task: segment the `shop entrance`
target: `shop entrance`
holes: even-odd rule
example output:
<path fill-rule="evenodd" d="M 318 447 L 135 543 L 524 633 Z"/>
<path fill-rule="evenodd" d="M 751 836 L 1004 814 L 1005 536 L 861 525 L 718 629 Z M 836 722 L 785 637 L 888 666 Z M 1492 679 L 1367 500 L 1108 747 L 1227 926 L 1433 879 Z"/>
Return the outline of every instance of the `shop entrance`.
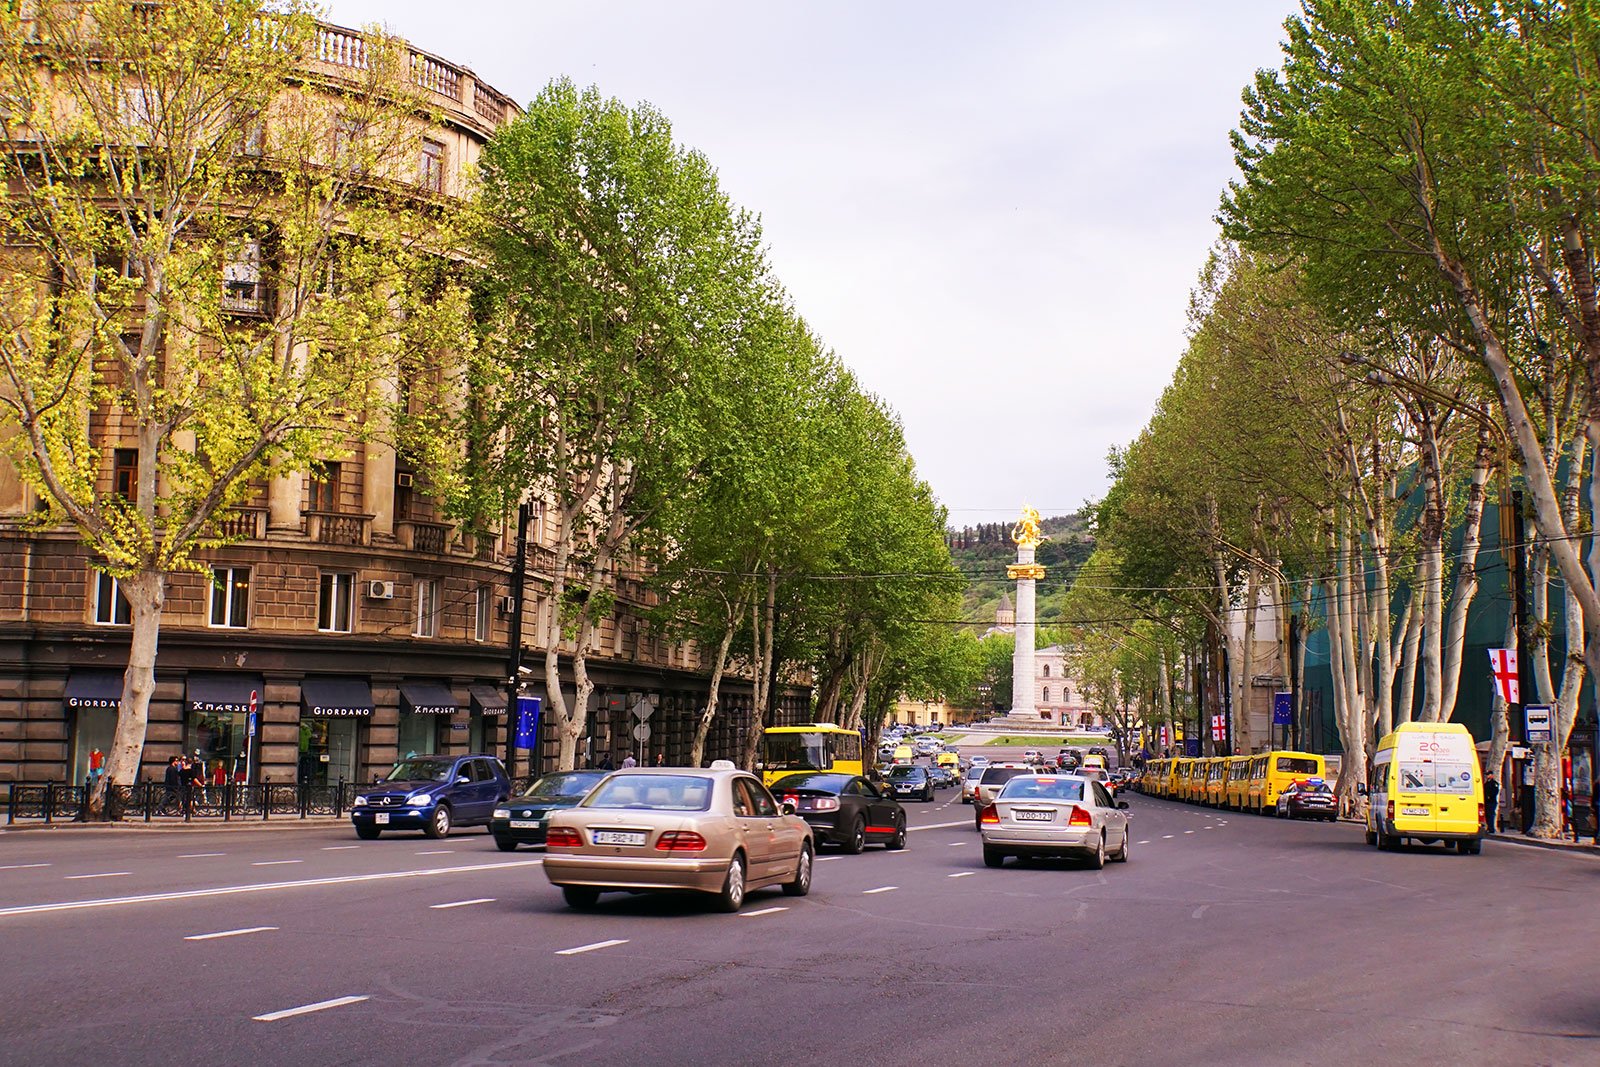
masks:
<path fill-rule="evenodd" d="M 404 712 L 399 717 L 397 752 L 401 759 L 434 754 L 440 751 L 439 736 L 441 724 L 441 716 Z M 447 724 L 449 719 L 442 719 Z"/>
<path fill-rule="evenodd" d="M 299 753 L 299 780 L 301 784 L 321 786 L 357 780 L 357 764 L 360 724 L 355 718 L 302 718 L 300 722 Z"/>
<path fill-rule="evenodd" d="M 71 774 L 69 784 L 82 785 L 88 777 L 91 753 L 98 749 L 102 754 L 109 753 L 115 730 L 118 712 L 117 707 L 81 707 L 74 710 L 72 729 Z"/>

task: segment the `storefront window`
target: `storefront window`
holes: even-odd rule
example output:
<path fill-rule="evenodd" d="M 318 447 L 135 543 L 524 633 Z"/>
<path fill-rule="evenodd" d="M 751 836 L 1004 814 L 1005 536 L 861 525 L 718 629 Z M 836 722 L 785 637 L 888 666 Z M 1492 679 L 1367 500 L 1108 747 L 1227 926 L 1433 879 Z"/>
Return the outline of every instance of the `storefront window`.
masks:
<path fill-rule="evenodd" d="M 353 718 L 301 718 L 300 725 L 299 754 L 299 780 L 301 784 L 327 785 L 356 780 L 360 722 Z"/>
<path fill-rule="evenodd" d="M 441 718 L 448 724 L 448 719 L 437 715 L 402 712 L 399 721 L 397 752 L 401 758 L 432 754 L 439 751 L 438 738 Z"/>
<path fill-rule="evenodd" d="M 205 764 L 205 779 L 209 785 L 218 785 L 230 781 L 242 783 L 247 781 L 249 774 L 245 755 L 247 714 L 240 712 L 205 712 L 190 710 L 187 717 L 184 748 L 190 756 L 198 752 Z"/>

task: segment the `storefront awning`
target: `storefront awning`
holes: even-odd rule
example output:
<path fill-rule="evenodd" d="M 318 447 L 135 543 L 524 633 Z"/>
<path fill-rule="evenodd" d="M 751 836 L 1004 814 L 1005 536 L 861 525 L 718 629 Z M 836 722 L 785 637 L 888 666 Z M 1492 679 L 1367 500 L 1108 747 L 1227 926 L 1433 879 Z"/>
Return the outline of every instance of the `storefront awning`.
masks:
<path fill-rule="evenodd" d="M 484 716 L 504 716 L 506 711 L 506 699 L 504 691 L 485 685 L 474 685 L 469 688 L 473 710 Z"/>
<path fill-rule="evenodd" d="M 186 707 L 190 711 L 206 714 L 244 714 L 250 711 L 250 698 L 253 691 L 257 696 L 257 707 L 264 690 L 263 678 L 259 675 L 238 673 L 218 674 L 195 674 L 188 675 L 186 683 Z"/>
<path fill-rule="evenodd" d="M 458 709 L 458 705 L 450 690 L 440 683 L 424 681 L 404 681 L 400 686 L 402 710 L 415 714 L 438 715 L 453 715 Z"/>
<path fill-rule="evenodd" d="M 302 713 L 309 717 L 369 717 L 372 713 L 372 700 L 370 687 L 366 679 L 347 677 L 308 677 L 302 681 Z"/>
<path fill-rule="evenodd" d="M 70 709 L 102 708 L 116 710 L 120 705 L 120 700 L 123 690 L 124 672 L 116 670 L 74 670 L 68 677 L 64 698 L 65 706 Z"/>

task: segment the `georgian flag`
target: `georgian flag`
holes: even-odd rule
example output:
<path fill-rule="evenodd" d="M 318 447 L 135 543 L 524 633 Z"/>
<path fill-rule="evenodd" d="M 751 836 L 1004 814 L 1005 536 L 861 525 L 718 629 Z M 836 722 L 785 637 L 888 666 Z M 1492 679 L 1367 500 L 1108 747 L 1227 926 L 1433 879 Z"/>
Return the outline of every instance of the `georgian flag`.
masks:
<path fill-rule="evenodd" d="M 1491 664 L 1491 672 L 1501 698 L 1508 704 L 1520 704 L 1520 694 L 1517 653 L 1515 649 L 1500 648 L 1488 650 Z"/>

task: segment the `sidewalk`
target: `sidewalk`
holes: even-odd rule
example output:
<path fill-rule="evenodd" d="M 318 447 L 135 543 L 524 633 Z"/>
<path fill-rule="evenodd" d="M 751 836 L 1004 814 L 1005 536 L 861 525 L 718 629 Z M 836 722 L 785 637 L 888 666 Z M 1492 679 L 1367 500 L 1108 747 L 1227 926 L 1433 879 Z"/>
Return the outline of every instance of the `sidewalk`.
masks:
<path fill-rule="evenodd" d="M 348 816 L 312 816 L 304 818 L 289 815 L 264 820 L 259 818 L 226 820 L 211 818 L 186 821 L 177 818 L 157 817 L 146 823 L 143 819 L 111 822 L 73 822 L 60 819 L 47 823 L 40 819 L 30 819 L 7 825 L 0 822 L 0 832 L 60 832 L 175 833 L 280 830 L 303 828 L 333 828 L 350 825 Z"/>
<path fill-rule="evenodd" d="M 1595 845 L 1592 838 L 1586 838 L 1580 841 L 1565 838 L 1553 839 L 1533 838 L 1518 832 L 1502 832 L 1486 835 L 1486 840 L 1490 840 L 1529 847 L 1561 851 L 1569 851 L 1600 856 L 1600 848 Z"/>

